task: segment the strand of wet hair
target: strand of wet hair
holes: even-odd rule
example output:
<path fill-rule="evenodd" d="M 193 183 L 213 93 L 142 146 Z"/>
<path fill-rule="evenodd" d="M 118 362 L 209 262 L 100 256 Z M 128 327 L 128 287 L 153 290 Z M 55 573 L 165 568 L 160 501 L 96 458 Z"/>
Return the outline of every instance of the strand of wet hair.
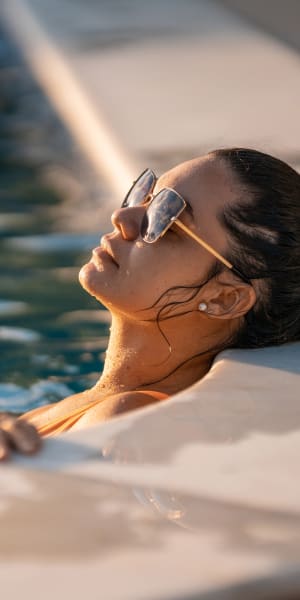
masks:
<path fill-rule="evenodd" d="M 198 286 L 190 296 L 189 298 L 183 301 L 176 301 L 170 302 L 160 308 L 156 316 L 156 324 L 162 336 L 168 345 L 169 351 L 171 353 L 171 345 L 169 340 L 163 330 L 160 324 L 161 320 L 166 320 L 176 316 L 181 316 L 195 311 L 193 309 L 186 311 L 180 315 L 178 313 L 172 316 L 168 316 L 165 318 L 160 318 L 164 311 L 169 310 L 169 311 L 179 305 L 186 304 L 195 298 L 199 292 L 202 286 Z M 182 287 L 184 286 L 179 286 Z"/>
<path fill-rule="evenodd" d="M 175 301 L 168 303 L 159 309 L 155 320 L 159 331 L 163 338 L 167 344 L 170 352 L 171 352 L 171 345 L 166 335 L 163 331 L 160 325 L 160 317 L 164 310 L 171 306 L 175 306 L 179 304 L 185 304 L 189 302 L 195 298 L 202 288 L 205 285 L 215 276 L 220 272 L 220 266 L 216 261 L 213 266 L 210 270 L 207 276 L 206 280 L 197 285 L 186 285 L 174 286 L 170 288 L 166 291 L 162 293 L 159 297 L 149 308 L 155 307 L 162 298 L 167 294 L 172 291 L 180 289 L 190 289 L 195 290 L 188 299 L 183 301 Z M 181 314 L 187 314 L 194 311 L 191 310 Z M 173 317 L 167 317 L 165 320 Z M 176 316 L 182 316 L 180 315 L 173 315 Z"/>
<path fill-rule="evenodd" d="M 193 291 L 190 297 L 186 300 L 173 301 L 166 304 L 160 308 L 155 318 L 149 321 L 156 322 L 159 331 L 168 346 L 169 351 L 171 347 L 170 342 L 162 329 L 160 325 L 160 317 L 164 310 L 169 309 L 174 306 L 187 303 L 191 301 L 199 292 L 202 286 L 209 281 L 209 279 L 202 283 L 197 286 L 193 285 L 186 285 L 174 286 L 169 288 L 165 291 L 155 300 L 153 304 L 146 308 L 138 310 L 141 312 L 155 307 L 159 303 L 162 298 L 170 293 L 170 292 L 175 291 L 182 289 L 192 289 Z M 193 312 L 193 310 L 182 312 L 164 318 L 165 321 L 176 316 L 182 316 L 191 312 Z"/>
<path fill-rule="evenodd" d="M 157 380 L 156 380 L 142 384 L 141 385 L 140 387 L 146 387 L 160 383 L 172 375 L 182 367 L 190 361 L 202 356 L 211 352 L 214 352 L 214 354 L 217 354 L 226 349 L 228 349 L 228 345 L 225 341 L 222 346 L 216 347 L 212 347 L 205 350 L 190 357 L 178 365 L 171 371 L 168 374 Z M 232 340 L 228 340 L 228 342 L 234 341 Z"/>
<path fill-rule="evenodd" d="M 161 328 L 159 320 L 162 311 L 170 305 L 184 304 L 188 302 L 195 297 L 202 287 L 204 285 L 210 280 L 213 275 L 211 275 L 207 280 L 198 286 L 175 286 L 166 291 L 165 293 L 160 296 L 160 300 L 166 292 L 167 294 L 171 290 L 178 288 L 195 288 L 195 293 L 187 300 L 182 302 L 180 301 L 175 301 L 164 306 L 160 309 L 156 317 L 156 322 L 160 333 L 167 343 L 169 348 L 171 348 L 170 343 L 167 337 Z M 218 353 L 228 347 L 227 343 L 233 342 L 233 338 L 229 340 L 221 346 L 207 349 L 190 357 L 178 365 L 172 370 L 160 379 L 149 382 L 142 384 L 142 386 L 147 386 L 156 384 L 160 383 L 169 377 L 174 373 L 180 368 L 190 361 L 196 358 L 204 355 L 209 352 L 214 351 L 214 353 Z M 193 312 L 193 310 L 189 310 L 179 314 L 187 314 Z M 166 318 L 172 318 L 171 316 Z"/>

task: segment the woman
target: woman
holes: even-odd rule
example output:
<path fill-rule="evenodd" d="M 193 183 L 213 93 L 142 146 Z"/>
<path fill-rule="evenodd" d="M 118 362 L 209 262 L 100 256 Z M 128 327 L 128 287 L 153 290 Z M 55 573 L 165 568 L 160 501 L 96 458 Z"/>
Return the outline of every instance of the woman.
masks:
<path fill-rule="evenodd" d="M 170 170 L 157 180 L 152 171 L 146 170 L 133 186 L 122 205 L 112 216 L 113 232 L 102 237 L 100 246 L 93 251 L 91 260 L 81 268 L 79 276 L 82 287 L 110 310 L 112 317 L 111 333 L 103 372 L 93 389 L 73 395 L 58 403 L 31 411 L 18 420 L 6 416 L 0 425 L 2 457 L 6 457 L 12 444 L 24 453 L 37 449 L 40 435 L 51 435 L 70 429 L 79 429 L 141 406 L 161 401 L 193 384 L 207 373 L 216 354 L 227 348 L 254 348 L 300 340 L 300 175 L 282 161 L 254 150 L 233 148 L 214 151 L 203 157 L 186 162 Z"/>

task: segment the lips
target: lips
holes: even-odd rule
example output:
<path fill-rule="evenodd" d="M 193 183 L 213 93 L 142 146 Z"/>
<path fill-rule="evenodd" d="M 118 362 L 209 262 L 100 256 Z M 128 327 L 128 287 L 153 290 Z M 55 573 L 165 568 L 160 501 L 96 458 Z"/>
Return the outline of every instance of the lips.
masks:
<path fill-rule="evenodd" d="M 116 259 L 114 251 L 111 244 L 110 239 L 106 236 L 101 237 L 100 248 L 106 252 L 110 257 L 117 267 L 119 267 L 119 265 Z"/>

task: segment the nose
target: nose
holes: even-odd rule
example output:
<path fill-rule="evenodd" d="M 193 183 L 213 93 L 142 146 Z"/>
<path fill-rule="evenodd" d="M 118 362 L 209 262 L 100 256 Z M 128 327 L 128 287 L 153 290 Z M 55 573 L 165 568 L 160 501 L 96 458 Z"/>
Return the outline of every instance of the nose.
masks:
<path fill-rule="evenodd" d="M 111 221 L 114 227 L 118 229 L 125 240 L 132 241 L 138 238 L 140 234 L 141 222 L 145 212 L 145 207 L 141 206 L 136 206 L 132 207 L 128 207 L 120 208 L 114 211 L 111 217 Z"/>

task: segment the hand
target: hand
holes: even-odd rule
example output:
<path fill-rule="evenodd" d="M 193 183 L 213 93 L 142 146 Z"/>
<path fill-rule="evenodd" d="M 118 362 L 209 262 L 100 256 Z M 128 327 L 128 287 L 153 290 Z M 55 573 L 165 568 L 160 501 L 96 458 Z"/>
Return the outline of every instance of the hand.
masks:
<path fill-rule="evenodd" d="M 10 455 L 12 449 L 24 454 L 34 454 L 41 446 L 41 439 L 35 427 L 31 424 L 22 419 L 19 419 L 6 413 L 0 413 L 0 461 L 7 459 Z"/>

